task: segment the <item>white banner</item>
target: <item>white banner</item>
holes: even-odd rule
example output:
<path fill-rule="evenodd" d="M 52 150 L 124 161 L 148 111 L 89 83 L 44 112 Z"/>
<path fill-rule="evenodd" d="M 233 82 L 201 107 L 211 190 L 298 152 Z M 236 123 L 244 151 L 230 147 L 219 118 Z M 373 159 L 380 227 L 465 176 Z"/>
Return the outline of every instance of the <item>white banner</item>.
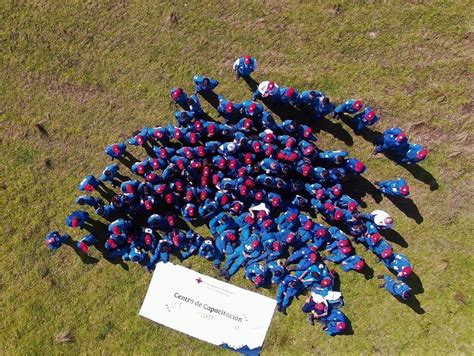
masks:
<path fill-rule="evenodd" d="M 181 266 L 170 263 L 159 263 L 156 267 L 144 301 L 139 314 L 154 321 L 199 339 L 244 353 L 252 354 L 259 352 L 271 321 L 277 301 L 264 296 L 232 285 L 207 276 Z"/>

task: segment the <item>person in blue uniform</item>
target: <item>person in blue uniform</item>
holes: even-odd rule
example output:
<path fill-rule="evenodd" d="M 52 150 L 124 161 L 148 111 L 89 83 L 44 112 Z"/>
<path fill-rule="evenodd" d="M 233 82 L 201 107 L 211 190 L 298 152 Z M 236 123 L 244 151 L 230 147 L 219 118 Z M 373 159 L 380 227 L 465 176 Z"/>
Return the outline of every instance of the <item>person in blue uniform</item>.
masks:
<path fill-rule="evenodd" d="M 335 117 L 337 117 L 343 114 L 355 114 L 361 110 L 363 105 L 361 101 L 355 99 L 351 99 L 339 105 L 335 108 L 334 113 Z"/>
<path fill-rule="evenodd" d="M 233 65 L 233 69 L 236 75 L 236 79 L 239 79 L 241 77 L 248 77 L 255 71 L 257 67 L 257 63 L 256 59 L 248 55 L 239 58 L 235 61 Z"/>
<path fill-rule="evenodd" d="M 380 120 L 373 109 L 370 107 L 368 107 L 364 109 L 364 111 L 359 113 L 352 118 L 352 122 L 354 123 L 354 132 L 358 132 L 369 126 L 372 126 Z"/>
<path fill-rule="evenodd" d="M 276 297 L 277 305 L 277 310 L 284 313 L 286 312 L 286 308 L 290 305 L 293 299 L 300 294 L 303 290 L 303 286 L 300 280 L 296 277 L 292 275 L 287 274 L 280 284 L 278 288 Z"/>
<path fill-rule="evenodd" d="M 374 182 L 374 184 L 378 186 L 379 190 L 384 194 L 390 196 L 408 197 L 410 193 L 409 187 L 406 182 L 404 178 L 399 178 L 395 180 L 389 180 Z"/>
<path fill-rule="evenodd" d="M 409 299 L 412 295 L 412 291 L 410 287 L 404 282 L 399 280 L 396 280 L 388 276 L 384 275 L 380 275 L 376 277 L 379 279 L 383 279 L 383 283 L 379 285 L 379 288 L 383 288 L 387 290 L 391 294 L 395 297 L 405 300 Z"/>
<path fill-rule="evenodd" d="M 61 235 L 58 231 L 54 230 L 54 231 L 49 232 L 44 239 L 44 241 L 47 246 L 50 250 L 56 250 L 60 248 L 65 242 L 71 239 L 71 237 L 67 234 L 65 234 Z"/>
<path fill-rule="evenodd" d="M 81 210 L 77 210 L 73 212 L 66 218 L 66 226 L 74 228 L 78 228 L 83 229 L 84 225 L 89 218 L 89 214 L 86 212 Z"/>
<path fill-rule="evenodd" d="M 97 238 L 93 235 L 91 234 L 89 234 L 87 235 L 81 239 L 76 243 L 76 247 L 81 251 L 86 254 L 88 253 L 89 248 L 98 242 Z"/>
<path fill-rule="evenodd" d="M 125 153 L 126 149 L 126 145 L 122 143 L 114 143 L 114 144 L 107 146 L 104 150 L 107 155 L 111 157 L 112 160 L 119 158 Z"/>

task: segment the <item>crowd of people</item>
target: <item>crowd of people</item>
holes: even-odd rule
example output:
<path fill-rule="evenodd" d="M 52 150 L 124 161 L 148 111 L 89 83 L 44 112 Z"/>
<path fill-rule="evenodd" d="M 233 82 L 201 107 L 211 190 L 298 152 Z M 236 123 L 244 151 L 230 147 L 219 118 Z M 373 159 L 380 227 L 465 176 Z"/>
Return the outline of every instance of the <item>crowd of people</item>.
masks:
<path fill-rule="evenodd" d="M 238 104 L 219 94 L 217 112 L 224 121 L 211 120 L 201 107 L 199 96 L 216 90 L 220 82 L 197 74 L 193 79 L 195 92 L 190 96 L 181 88 L 172 88 L 170 97 L 181 109 L 175 112 L 176 123 L 155 127 L 144 127 L 124 142 L 113 143 L 105 148 L 105 153 L 113 160 L 125 162 L 130 148 L 136 146 L 146 148 L 147 158 L 129 164 L 133 179 L 121 174 L 122 167 L 112 161 L 98 177 L 89 174 L 77 186 L 82 195 L 75 201 L 109 222 L 105 242 L 91 232 L 75 243 L 77 249 L 86 255 L 92 246 L 103 243 L 108 258 L 136 262 L 151 272 L 158 262 L 168 262 L 173 254 L 182 261 L 194 255 L 209 260 L 220 275 L 228 281 L 242 268 L 245 277 L 257 288 L 276 285 L 278 311 L 285 313 L 295 297 L 311 291 L 302 309 L 311 324 L 318 321 L 329 336 L 342 333 L 348 328 L 348 319 L 340 309 L 343 305 L 342 295 L 335 287 L 336 272 L 328 267 L 328 263 L 339 264 L 344 272 L 354 271 L 362 274 L 367 267 L 363 258 L 356 253 L 354 244 L 360 244 L 374 254 L 396 277 L 379 276 L 384 282 L 380 285 L 397 298 L 409 299 L 412 291 L 406 282 L 412 273 L 412 266 L 407 257 L 394 251 L 391 245 L 378 231 L 393 226 L 393 219 L 384 211 L 362 212 L 358 201 L 343 192 L 343 183 L 365 172 L 366 165 L 345 151 L 320 149 L 312 128 L 291 119 L 278 123 L 258 100 L 264 98 L 283 105 L 290 105 L 312 111 L 315 121 L 326 116 L 351 115 L 357 131 L 380 121 L 374 110 L 353 99 L 335 106 L 324 93 L 316 90 L 298 92 L 295 88 L 280 86 L 272 81 L 261 82 L 252 99 Z M 392 151 L 401 162 L 416 163 L 426 158 L 426 151 L 421 145 L 411 144 L 401 129 L 393 128 L 386 131 L 375 153 Z M 406 180 L 399 179 L 376 182 L 383 194 L 406 197 L 410 194 Z M 255 58 L 245 56 L 236 60 L 233 67 L 237 78 L 250 76 L 257 66 Z M 72 212 L 66 219 L 66 227 L 86 229 L 91 215 L 83 209 Z M 46 245 L 54 251 L 72 238 L 53 230 L 45 238 Z M 106 184 L 120 191 L 107 202 L 91 194 L 101 190 Z M 191 226 L 208 225 L 211 236 L 200 236 Z M 324 225 L 314 220 L 318 215 L 329 225 Z"/>

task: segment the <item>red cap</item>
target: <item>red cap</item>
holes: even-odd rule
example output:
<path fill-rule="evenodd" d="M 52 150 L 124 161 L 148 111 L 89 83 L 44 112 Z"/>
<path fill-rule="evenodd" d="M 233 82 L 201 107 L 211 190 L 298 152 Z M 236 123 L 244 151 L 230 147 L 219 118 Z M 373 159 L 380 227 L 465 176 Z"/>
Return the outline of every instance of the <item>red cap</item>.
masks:
<path fill-rule="evenodd" d="M 304 130 L 303 136 L 305 137 L 303 138 L 308 138 L 312 135 L 313 131 L 312 128 L 308 127 Z"/>
<path fill-rule="evenodd" d="M 319 256 L 315 253 L 311 253 L 309 256 L 309 261 L 310 259 L 311 263 L 315 263 L 317 261 L 318 257 Z"/>
<path fill-rule="evenodd" d="M 183 92 L 181 88 L 176 88 L 171 94 L 172 99 L 175 100 L 180 96 Z"/>
<path fill-rule="evenodd" d="M 289 87 L 285 93 L 286 96 L 290 98 L 293 97 L 294 93 L 295 95 L 295 89 L 292 87 L 290 87 L 290 89 Z"/>
<path fill-rule="evenodd" d="M 266 219 L 265 221 L 264 219 L 262 226 L 263 224 L 263 227 L 267 229 L 271 227 L 272 225 L 272 221 L 270 219 Z"/>
<path fill-rule="evenodd" d="M 174 138 L 179 139 L 182 137 L 182 133 L 181 129 L 177 128 L 175 130 Z"/>
<path fill-rule="evenodd" d="M 365 261 L 363 260 L 358 261 L 355 265 L 355 269 L 358 271 L 362 270 L 365 266 Z"/>
<path fill-rule="evenodd" d="M 118 226 L 113 226 L 112 229 L 112 233 L 117 236 L 120 235 L 121 231 L 120 227 Z"/>
<path fill-rule="evenodd" d="M 165 200 L 167 204 L 171 204 L 173 201 L 173 195 L 170 193 L 169 193 L 165 195 Z"/>
<path fill-rule="evenodd" d="M 271 202 L 272 206 L 276 207 L 277 206 L 280 204 L 280 199 L 278 197 L 274 197 Z"/>
<path fill-rule="evenodd" d="M 231 159 L 228 165 L 230 169 L 235 169 L 237 165 L 237 160 L 235 159 Z"/>
<path fill-rule="evenodd" d="M 199 157 L 204 157 L 206 155 L 205 148 L 202 146 L 198 146 L 197 149 L 197 153 Z"/>
<path fill-rule="evenodd" d="M 255 240 L 251 243 L 250 247 L 253 249 L 258 248 L 256 247 L 260 246 L 260 241 L 256 239 L 257 240 Z"/>
<path fill-rule="evenodd" d="M 296 143 L 296 141 L 293 137 L 289 137 L 286 141 L 285 143 L 285 147 L 289 148 L 293 147 Z"/>
<path fill-rule="evenodd" d="M 167 221 L 170 226 L 174 226 L 175 224 L 175 219 L 173 215 L 168 215 L 167 217 Z"/>
<path fill-rule="evenodd" d="M 153 241 L 152 236 L 149 234 L 145 234 L 145 236 L 144 241 L 146 245 L 151 245 Z"/>
<path fill-rule="evenodd" d="M 417 158 L 420 160 L 421 160 L 425 159 L 428 153 L 427 149 L 424 148 L 420 150 L 417 154 Z"/>
<path fill-rule="evenodd" d="M 320 228 L 322 229 L 318 229 L 316 232 L 316 235 L 319 237 L 325 237 L 327 233 L 327 232 L 324 228 Z"/>
<path fill-rule="evenodd" d="M 157 130 L 156 129 L 153 133 L 153 136 L 160 139 L 163 137 L 163 133 L 161 131 Z"/>
<path fill-rule="evenodd" d="M 305 155 L 309 155 L 313 154 L 315 150 L 314 146 L 310 144 L 311 145 L 309 145 L 304 149 L 303 154 Z"/>
<path fill-rule="evenodd" d="M 202 171 L 202 175 L 206 177 L 210 175 L 211 171 L 210 173 L 210 168 L 209 166 L 205 166 Z"/>
<path fill-rule="evenodd" d="M 209 124 L 208 129 L 208 133 L 212 135 L 215 133 L 216 128 L 215 124 Z"/>
<path fill-rule="evenodd" d="M 325 304 L 323 303 L 318 303 L 315 305 L 315 309 L 319 311 L 321 311 L 325 310 Z"/>
<path fill-rule="evenodd" d="M 249 111 L 250 114 L 253 114 L 257 108 L 257 104 L 256 103 L 252 103 L 249 107 L 248 111 Z"/>
<path fill-rule="evenodd" d="M 298 217 L 298 215 L 293 213 L 294 214 L 292 214 L 286 219 L 290 222 L 291 222 L 295 221 Z"/>
<path fill-rule="evenodd" d="M 329 203 L 324 203 L 324 209 L 328 210 L 329 211 L 333 211 L 335 208 L 333 204 Z"/>
<path fill-rule="evenodd" d="M 379 233 L 376 233 L 372 234 L 370 238 L 371 238 L 371 240 L 374 245 L 378 243 L 381 239 L 381 235 Z"/>
<path fill-rule="evenodd" d="M 343 211 L 339 209 L 335 212 L 334 216 L 334 220 L 338 221 L 342 219 L 343 215 Z"/>
<path fill-rule="evenodd" d="M 247 186 L 243 185 L 239 187 L 239 189 L 240 195 L 245 196 L 247 196 L 248 192 L 248 190 Z"/>
<path fill-rule="evenodd" d="M 189 137 L 190 143 L 195 144 L 198 140 L 197 134 L 193 132 L 191 133 L 190 134 L 190 139 Z"/>
<path fill-rule="evenodd" d="M 321 188 L 317 190 L 316 193 L 316 198 L 318 199 L 322 199 L 320 198 L 324 197 L 325 193 L 323 189 L 321 189 Z M 326 208 L 326 204 L 324 207 Z"/>
<path fill-rule="evenodd" d="M 304 165 L 302 168 L 302 175 L 306 177 L 307 176 L 310 174 L 311 170 L 311 166 L 307 165 Z"/>
<path fill-rule="evenodd" d="M 184 189 L 184 183 L 180 180 L 179 180 L 175 182 L 176 190 L 180 192 Z"/>
<path fill-rule="evenodd" d="M 168 154 L 165 148 L 160 148 L 160 157 L 164 159 L 167 158 Z"/>
<path fill-rule="evenodd" d="M 264 137 L 264 142 L 268 143 L 272 143 L 274 140 L 274 135 L 270 133 L 267 133 Z"/>
<path fill-rule="evenodd" d="M 244 64 L 246 65 L 250 65 L 251 63 L 251 57 L 247 55 L 243 57 L 244 59 Z"/>
<path fill-rule="evenodd" d="M 187 210 L 188 215 L 192 217 L 196 216 L 195 215 L 195 208 L 193 207 L 189 207 Z"/>
<path fill-rule="evenodd" d="M 141 135 L 137 135 L 136 138 L 137 142 L 139 145 L 143 145 L 145 142 L 144 137 Z"/>
<path fill-rule="evenodd" d="M 245 222 L 249 224 L 253 224 L 255 221 L 253 217 L 249 214 L 247 214 L 244 219 Z"/>
<path fill-rule="evenodd" d="M 243 126 L 245 129 L 249 129 L 253 127 L 253 121 L 249 119 L 245 118 L 243 122 Z"/>
<path fill-rule="evenodd" d="M 345 247 L 344 247 L 340 249 L 341 253 L 346 254 L 346 255 L 351 253 L 352 252 L 352 248 L 349 246 Z"/>
<path fill-rule="evenodd" d="M 119 154 L 120 152 L 120 148 L 118 144 L 113 144 L 112 147 L 112 149 L 115 154 Z"/>
<path fill-rule="evenodd" d="M 411 267 L 407 266 L 408 267 L 404 267 L 402 271 L 402 275 L 405 277 L 407 277 L 411 275 L 412 273 L 413 272 Z"/>
<path fill-rule="evenodd" d="M 273 90 L 275 86 L 275 82 L 273 81 L 269 81 L 269 82 L 267 86 L 267 91 L 271 91 Z"/>
<path fill-rule="evenodd" d="M 212 177 L 212 182 L 215 186 L 216 185 L 219 183 L 220 179 L 219 175 L 218 174 L 214 174 Z"/>
<path fill-rule="evenodd" d="M 219 169 L 224 169 L 226 167 L 226 163 L 227 163 L 225 159 L 224 158 L 220 158 L 217 164 L 217 165 Z"/>
<path fill-rule="evenodd" d="M 308 220 L 304 223 L 303 228 L 306 231 L 312 230 L 311 229 L 313 226 L 313 222 L 310 220 Z"/>
<path fill-rule="evenodd" d="M 375 112 L 373 111 L 371 111 L 367 113 L 366 116 L 366 120 L 368 121 L 372 121 L 372 120 L 375 116 Z"/>
<path fill-rule="evenodd" d="M 107 241 L 111 248 L 116 248 L 118 245 L 116 241 L 114 239 L 110 238 Z"/>
<path fill-rule="evenodd" d="M 252 144 L 252 149 L 253 147 L 254 152 L 258 153 L 262 150 L 262 146 L 260 142 L 257 141 Z"/>
<path fill-rule="evenodd" d="M 84 253 L 87 253 L 89 248 L 89 247 L 85 242 L 81 241 L 79 245 L 80 250 Z"/>
<path fill-rule="evenodd" d="M 230 208 L 236 213 L 237 213 L 241 211 L 242 207 L 240 203 L 234 203 L 232 207 Z"/>
<path fill-rule="evenodd" d="M 221 203 L 219 204 L 224 205 L 228 204 L 229 200 L 229 196 L 225 194 L 221 197 L 220 202 Z"/>
<path fill-rule="evenodd" d="M 145 168 L 144 166 L 140 164 L 139 166 L 138 164 L 137 171 L 140 175 L 143 175 L 145 172 Z"/>
<path fill-rule="evenodd" d="M 207 199 L 208 193 L 206 190 L 204 190 L 200 192 L 200 199 L 201 201 L 205 201 Z"/>
<path fill-rule="evenodd" d="M 324 278 L 321 282 L 321 286 L 323 287 L 327 287 L 331 285 L 331 280 L 327 278 Z"/>
<path fill-rule="evenodd" d="M 266 156 L 270 156 L 272 155 L 274 151 L 274 147 L 271 145 L 269 145 L 265 150 L 265 152 L 264 152 Z"/>
<path fill-rule="evenodd" d="M 247 178 L 244 183 L 247 187 L 251 188 L 255 187 L 255 183 L 252 178 Z"/>
<path fill-rule="evenodd" d="M 272 246 L 275 251 L 279 251 L 281 247 L 281 243 L 278 241 L 274 241 L 272 245 Z"/>
<path fill-rule="evenodd" d="M 403 132 L 402 132 L 396 136 L 396 141 L 398 142 L 402 142 L 406 140 L 406 134 Z"/>
<path fill-rule="evenodd" d="M 149 182 L 155 180 L 157 178 L 157 174 L 153 172 L 152 172 L 147 175 L 146 176 L 146 180 Z"/>
<path fill-rule="evenodd" d="M 264 210 L 260 210 L 259 212 L 258 210 L 257 217 L 258 219 L 262 219 L 266 217 L 267 215 L 267 214 Z"/>
<path fill-rule="evenodd" d="M 234 106 L 232 102 L 230 101 L 226 104 L 225 109 L 225 111 L 228 113 L 232 113 L 234 109 Z"/>
<path fill-rule="evenodd" d="M 257 201 L 261 201 L 263 198 L 263 192 L 259 191 L 257 193 L 256 191 L 255 198 Z"/>
<path fill-rule="evenodd" d="M 347 327 L 345 322 L 337 322 L 336 327 L 337 330 L 340 331 L 344 331 L 346 328 Z"/>
<path fill-rule="evenodd" d="M 292 232 L 288 233 L 288 234 L 286 238 L 286 242 L 288 243 L 291 243 L 294 239 L 296 236 L 297 235 L 293 232 Z"/>
<path fill-rule="evenodd" d="M 200 131 L 202 128 L 202 124 L 200 120 L 196 120 L 194 123 L 194 126 L 197 131 Z"/>
<path fill-rule="evenodd" d="M 247 172 L 246 173 L 246 168 L 244 167 L 240 167 L 237 171 L 238 176 L 241 177 L 245 177 Z"/>
<path fill-rule="evenodd" d="M 341 195 L 341 191 L 339 187 L 337 186 L 333 186 L 332 189 L 332 191 L 335 196 L 339 196 Z"/>
<path fill-rule="evenodd" d="M 244 156 L 244 160 L 246 164 L 251 164 L 253 161 L 252 154 L 250 153 L 245 153 Z"/>
<path fill-rule="evenodd" d="M 355 164 L 354 168 L 355 172 L 359 173 L 363 171 L 365 169 L 365 165 L 360 161 L 359 161 Z"/>
<path fill-rule="evenodd" d="M 125 188 L 126 188 L 127 193 L 134 193 L 134 186 L 131 184 L 127 184 Z"/>
<path fill-rule="evenodd" d="M 343 239 L 343 240 L 338 241 L 337 246 L 338 244 L 338 248 L 339 246 L 340 248 L 349 246 L 349 241 L 347 239 Z"/>
<path fill-rule="evenodd" d="M 388 248 L 386 249 L 382 252 L 381 257 L 384 259 L 389 257 L 392 256 L 393 252 L 392 248 Z"/>
<path fill-rule="evenodd" d="M 257 275 L 255 278 L 255 284 L 260 285 L 261 285 L 263 281 L 263 277 L 261 275 Z"/>
<path fill-rule="evenodd" d="M 176 235 L 173 235 L 172 240 L 173 245 L 178 246 L 180 245 L 180 239 L 178 234 L 174 234 Z"/>
<path fill-rule="evenodd" d="M 409 195 L 410 191 L 409 193 L 409 186 L 407 185 L 403 185 L 400 189 L 401 194 L 405 196 Z"/>
<path fill-rule="evenodd" d="M 350 212 L 354 212 L 357 208 L 357 203 L 352 201 L 348 203 L 348 209 Z"/>
<path fill-rule="evenodd" d="M 353 108 L 358 111 L 359 110 L 362 108 L 362 102 L 358 100 L 356 100 L 353 105 Z"/>
<path fill-rule="evenodd" d="M 146 200 L 145 199 L 144 204 L 146 210 L 151 210 L 153 207 L 153 205 L 151 201 L 150 200 Z"/>
<path fill-rule="evenodd" d="M 93 186 L 89 184 L 87 184 L 84 186 L 84 190 L 86 191 L 90 191 L 89 192 L 94 190 Z"/>
<path fill-rule="evenodd" d="M 74 229 L 75 228 L 79 226 L 79 219 L 77 217 L 73 217 L 71 220 L 71 225 Z"/>

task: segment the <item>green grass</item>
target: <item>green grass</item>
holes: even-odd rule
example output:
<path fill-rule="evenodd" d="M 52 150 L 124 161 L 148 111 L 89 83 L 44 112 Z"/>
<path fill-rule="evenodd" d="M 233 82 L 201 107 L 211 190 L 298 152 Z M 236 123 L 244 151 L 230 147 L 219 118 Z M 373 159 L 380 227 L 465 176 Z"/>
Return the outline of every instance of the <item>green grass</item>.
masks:
<path fill-rule="evenodd" d="M 228 353 L 222 350 L 150 322 L 137 315 L 151 276 L 132 264 L 127 271 L 102 259 L 96 264 L 84 264 L 68 246 L 53 254 L 43 246 L 42 238 L 50 229 L 63 229 L 66 213 L 75 208 L 76 185 L 86 173 L 98 174 L 107 161 L 102 149 L 106 144 L 123 138 L 142 125 L 163 124 L 172 120 L 172 109 L 168 103 L 168 90 L 175 84 L 191 90 L 191 77 L 196 73 L 204 73 L 220 80 L 219 92 L 238 101 L 250 97 L 245 83 L 233 81 L 231 65 L 235 57 L 247 52 L 257 57 L 260 66 L 254 77 L 258 80 L 271 78 L 278 83 L 326 91 L 335 102 L 355 96 L 376 107 L 383 117 L 377 131 L 392 126 L 410 127 L 410 137 L 430 147 L 430 157 L 421 166 L 435 177 L 440 187 L 435 191 L 386 158 L 370 159 L 366 176 L 371 181 L 400 176 L 408 178 L 414 200 L 424 220 L 421 225 L 408 218 L 385 198 L 379 205 L 394 215 L 397 229 L 409 246 L 395 248 L 409 256 L 425 290 L 417 297 L 426 313 L 421 316 L 377 287 L 377 282 L 352 273 L 341 275 L 341 286 L 346 302 L 344 310 L 352 322 L 355 335 L 331 338 L 306 323 L 298 302 L 290 308 L 288 317 L 276 313 L 264 346 L 264 354 L 420 353 L 473 353 L 472 271 L 473 193 L 473 135 L 471 94 L 472 74 L 472 4 L 466 1 L 356 2 L 293 2 L 267 1 L 215 2 L 122 2 L 79 1 L 71 2 L 24 2 L 5 1 L 0 4 L 0 71 L 0 150 L 3 166 L 0 172 L 0 353 L 5 354 L 77 354 L 150 353 L 193 354 Z M 371 144 L 353 134 L 354 144 L 349 151 L 364 160 L 371 152 Z M 345 147 L 343 143 L 323 131 L 319 143 L 324 148 Z M 184 264 L 211 275 L 215 275 L 208 264 L 194 258 Z M 76 337 L 74 343 L 55 342 L 56 335 L 69 331 Z M 376 274 L 384 272 L 365 252 Z M 46 138 L 35 126 L 39 122 L 49 134 Z M 169 22 L 170 13 L 177 14 L 178 24 Z M 246 283 L 237 277 L 233 283 L 249 288 Z M 368 209 L 378 206 L 368 195 Z"/>

